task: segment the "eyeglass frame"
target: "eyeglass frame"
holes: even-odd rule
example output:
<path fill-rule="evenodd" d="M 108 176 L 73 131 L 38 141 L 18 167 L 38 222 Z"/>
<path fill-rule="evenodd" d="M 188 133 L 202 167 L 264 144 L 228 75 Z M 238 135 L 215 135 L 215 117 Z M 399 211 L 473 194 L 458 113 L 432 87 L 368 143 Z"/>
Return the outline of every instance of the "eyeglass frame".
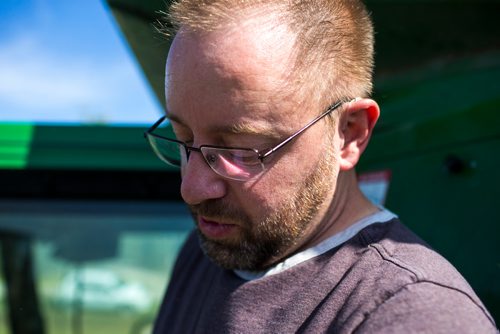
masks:
<path fill-rule="evenodd" d="M 160 139 L 179 144 L 183 147 L 186 153 L 186 162 L 187 162 L 192 151 L 200 153 L 207 164 L 215 173 L 225 178 L 232 179 L 232 178 L 221 174 L 213 169 L 213 168 L 207 160 L 201 149 L 205 147 L 215 149 L 234 150 L 232 149 L 241 150 L 252 151 L 256 153 L 258 158 L 262 165 L 264 165 L 264 159 L 268 157 L 283 147 L 316 123 L 337 109 L 347 101 L 345 100 L 340 100 L 330 105 L 324 112 L 317 116 L 296 132 L 273 147 L 266 149 L 260 151 L 254 148 L 232 147 L 212 145 L 206 145 L 204 144 L 197 147 L 188 146 L 185 142 L 163 136 L 153 133 L 168 116 L 164 115 L 152 125 L 149 129 L 144 132 L 144 136 L 148 141 L 148 136 L 152 136 Z M 177 167 L 181 167 L 168 162 L 163 159 L 159 159 L 171 165 Z M 154 149 L 152 150 L 158 155 Z"/>

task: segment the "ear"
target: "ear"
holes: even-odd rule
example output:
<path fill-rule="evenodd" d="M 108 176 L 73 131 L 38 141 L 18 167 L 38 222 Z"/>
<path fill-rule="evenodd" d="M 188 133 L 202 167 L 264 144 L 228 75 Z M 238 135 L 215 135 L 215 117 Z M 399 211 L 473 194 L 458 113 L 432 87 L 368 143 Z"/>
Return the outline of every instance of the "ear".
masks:
<path fill-rule="evenodd" d="M 348 103 L 342 114 L 339 125 L 339 134 L 342 141 L 343 139 L 343 145 L 340 152 L 340 171 L 346 171 L 352 169 L 357 163 L 361 155 L 364 151 L 368 143 L 375 125 L 379 117 L 380 111 L 378 104 L 374 100 L 368 99 L 357 99 Z"/>

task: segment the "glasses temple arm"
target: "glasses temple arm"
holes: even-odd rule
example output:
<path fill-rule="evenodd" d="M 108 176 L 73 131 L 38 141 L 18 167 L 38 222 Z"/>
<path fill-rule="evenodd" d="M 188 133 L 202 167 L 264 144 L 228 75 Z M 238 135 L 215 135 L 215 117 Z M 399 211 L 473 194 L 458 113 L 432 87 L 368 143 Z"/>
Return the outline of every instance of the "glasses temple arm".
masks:
<path fill-rule="evenodd" d="M 156 129 L 166 118 L 166 116 L 162 116 L 159 120 L 154 123 L 147 131 L 146 129 L 146 133 L 150 133 Z"/>
<path fill-rule="evenodd" d="M 344 101 L 340 101 L 328 107 L 326 111 L 315 118 L 294 134 L 285 140 L 274 147 L 267 151 L 263 154 L 260 157 L 261 160 L 265 158 L 271 154 L 275 152 L 284 146 L 306 130 L 317 122 L 321 119 L 329 114 L 339 107 L 340 105 L 344 103 Z"/>

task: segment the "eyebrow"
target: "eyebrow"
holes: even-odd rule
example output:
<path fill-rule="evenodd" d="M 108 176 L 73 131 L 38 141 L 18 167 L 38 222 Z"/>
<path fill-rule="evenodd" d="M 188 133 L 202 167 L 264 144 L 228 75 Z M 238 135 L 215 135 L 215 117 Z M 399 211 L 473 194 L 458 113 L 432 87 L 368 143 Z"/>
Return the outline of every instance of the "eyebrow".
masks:
<path fill-rule="evenodd" d="M 241 123 L 226 125 L 215 126 L 210 128 L 210 132 L 237 135 L 251 135 L 267 137 L 273 139 L 280 139 L 282 136 L 276 128 L 272 126 L 261 124 L 263 123 Z M 176 115 L 166 112 L 166 118 L 184 127 L 188 127 L 186 123 L 182 119 Z"/>
<path fill-rule="evenodd" d="M 239 123 L 226 126 L 216 127 L 212 130 L 220 133 L 224 133 L 240 135 L 251 135 L 267 137 L 275 139 L 279 139 L 281 137 L 274 127 L 273 127 L 259 123 Z"/>

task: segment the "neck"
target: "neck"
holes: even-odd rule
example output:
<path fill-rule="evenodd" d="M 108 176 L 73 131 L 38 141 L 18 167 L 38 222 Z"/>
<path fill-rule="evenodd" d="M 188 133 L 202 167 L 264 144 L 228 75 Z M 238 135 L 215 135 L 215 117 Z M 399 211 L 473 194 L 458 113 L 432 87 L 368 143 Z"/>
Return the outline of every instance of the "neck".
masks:
<path fill-rule="evenodd" d="M 314 225 L 309 237 L 296 251 L 300 251 L 314 246 L 326 239 L 346 229 L 361 219 L 380 210 L 365 197 L 359 188 L 355 172 L 351 170 L 346 172 L 341 172 L 337 180 L 336 190 L 325 209 L 317 214 L 321 217 L 319 223 Z"/>

